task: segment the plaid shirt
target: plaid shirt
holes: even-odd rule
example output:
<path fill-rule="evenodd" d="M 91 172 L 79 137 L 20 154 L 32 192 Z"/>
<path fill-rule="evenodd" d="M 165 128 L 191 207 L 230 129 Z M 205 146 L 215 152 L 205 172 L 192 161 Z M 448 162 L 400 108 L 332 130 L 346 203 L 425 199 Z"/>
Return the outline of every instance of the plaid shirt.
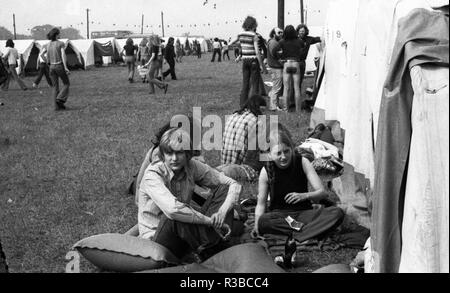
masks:
<path fill-rule="evenodd" d="M 223 142 L 221 156 L 221 164 L 242 164 L 246 158 L 248 147 L 248 140 L 249 130 L 255 129 L 257 124 L 257 117 L 252 113 L 248 109 L 242 114 L 235 113 L 228 119 L 225 126 L 225 130 L 223 136 Z M 256 136 L 256 131 L 254 133 Z"/>

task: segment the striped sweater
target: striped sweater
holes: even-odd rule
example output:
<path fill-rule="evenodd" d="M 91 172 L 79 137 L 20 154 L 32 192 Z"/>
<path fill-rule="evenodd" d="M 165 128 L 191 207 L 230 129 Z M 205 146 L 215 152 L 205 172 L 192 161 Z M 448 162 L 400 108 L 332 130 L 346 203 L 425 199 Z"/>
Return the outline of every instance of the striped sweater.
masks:
<path fill-rule="evenodd" d="M 242 32 L 238 35 L 239 41 L 241 45 L 242 51 L 242 58 L 245 59 L 257 58 L 254 43 L 254 38 L 256 37 L 256 33 L 252 31 L 246 31 Z"/>

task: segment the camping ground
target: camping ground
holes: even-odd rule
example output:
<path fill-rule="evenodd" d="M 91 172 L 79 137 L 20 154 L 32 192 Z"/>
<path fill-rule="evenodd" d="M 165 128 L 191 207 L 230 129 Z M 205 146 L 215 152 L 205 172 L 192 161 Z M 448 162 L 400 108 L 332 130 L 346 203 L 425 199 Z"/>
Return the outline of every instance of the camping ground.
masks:
<path fill-rule="evenodd" d="M 133 196 L 127 195 L 127 187 L 150 146 L 150 140 L 154 132 L 174 114 L 191 111 L 193 106 L 201 106 L 202 115 L 215 114 L 223 118 L 237 109 L 241 84 L 241 65 L 231 61 L 211 64 L 209 53 L 201 58 L 185 57 L 182 63 L 176 63 L 178 81 L 169 81 L 169 89 L 166 95 L 157 90 L 157 95 L 148 95 L 148 85 L 140 83 L 137 73 L 133 85 L 126 81 L 126 67 L 114 66 L 72 71 L 70 76 L 71 84 L 67 111 L 55 112 L 49 89 L 44 79 L 39 88 L 23 92 L 13 82 L 8 92 L 0 91 L 0 142 L 0 238 L 8 263 L 10 272 L 64 272 L 67 261 L 65 257 L 75 242 L 88 236 L 104 233 L 124 233 L 137 222 L 137 210 Z M 342 249 L 332 252 L 315 251 L 302 254 L 302 265 L 295 271 L 310 272 L 323 266 L 335 263 L 350 263 L 357 251 L 350 249 Z M 303 112 L 299 115 L 294 113 L 280 114 L 278 119 L 289 127 L 297 143 L 306 138 L 309 122 L 309 113 Z M 203 152 L 206 161 L 213 166 L 219 165 L 218 151 Z M 81 272 L 98 272 L 95 267 L 82 258 Z M 31 87 L 34 77 L 25 77 L 26 84 Z M 306 85 L 312 84 L 312 79 L 306 79 Z M 269 80 L 269 74 L 263 78 Z"/>

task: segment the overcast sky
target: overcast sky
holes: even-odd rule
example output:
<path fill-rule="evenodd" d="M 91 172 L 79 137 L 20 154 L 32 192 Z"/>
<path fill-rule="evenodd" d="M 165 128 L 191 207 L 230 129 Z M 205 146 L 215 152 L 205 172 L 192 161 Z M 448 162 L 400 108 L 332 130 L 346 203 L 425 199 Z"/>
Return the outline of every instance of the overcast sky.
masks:
<path fill-rule="evenodd" d="M 81 34 L 86 38 L 86 9 L 90 8 L 90 31 L 107 30 L 130 30 L 140 34 L 141 17 L 144 13 L 144 33 L 154 32 L 161 35 L 161 11 L 164 11 L 165 36 L 178 35 L 188 32 L 192 35 L 203 35 L 207 37 L 217 37 L 225 38 L 234 37 L 241 29 L 242 20 L 248 15 L 256 16 L 259 24 L 258 31 L 266 37 L 273 26 L 277 25 L 277 0 L 119 0 L 0 0 L 0 24 L 13 32 L 12 17 L 14 12 L 16 20 L 16 32 L 22 34 L 30 34 L 29 29 L 37 25 L 48 24 L 65 27 L 73 27 L 80 30 Z M 324 23 L 327 7 L 330 0 L 304 0 L 307 11 L 307 22 L 309 26 L 319 26 Z M 300 0 L 285 0 L 285 24 L 291 24 L 296 25 L 300 23 Z"/>

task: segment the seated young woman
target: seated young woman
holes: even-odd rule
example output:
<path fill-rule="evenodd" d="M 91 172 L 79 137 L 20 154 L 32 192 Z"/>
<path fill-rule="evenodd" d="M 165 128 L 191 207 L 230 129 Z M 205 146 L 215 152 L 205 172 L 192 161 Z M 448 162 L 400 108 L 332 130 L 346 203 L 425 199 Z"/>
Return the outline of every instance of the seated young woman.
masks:
<path fill-rule="evenodd" d="M 274 234 L 292 236 L 299 242 L 322 236 L 338 227 L 342 222 L 344 215 L 343 211 L 337 207 L 326 207 L 314 208 L 313 204 L 316 204 L 327 196 L 321 181 L 310 162 L 294 151 L 294 144 L 288 132 L 278 129 L 278 131 L 271 131 L 269 144 L 270 150 L 267 164 L 261 171 L 259 178 L 257 205 L 255 211 L 255 226 L 251 233 L 252 237 L 267 234 Z M 270 196 L 268 211 L 266 211 L 269 192 Z M 313 191 L 308 191 L 308 181 L 312 187 Z M 291 225 L 292 220 L 298 221 L 295 225 Z"/>

